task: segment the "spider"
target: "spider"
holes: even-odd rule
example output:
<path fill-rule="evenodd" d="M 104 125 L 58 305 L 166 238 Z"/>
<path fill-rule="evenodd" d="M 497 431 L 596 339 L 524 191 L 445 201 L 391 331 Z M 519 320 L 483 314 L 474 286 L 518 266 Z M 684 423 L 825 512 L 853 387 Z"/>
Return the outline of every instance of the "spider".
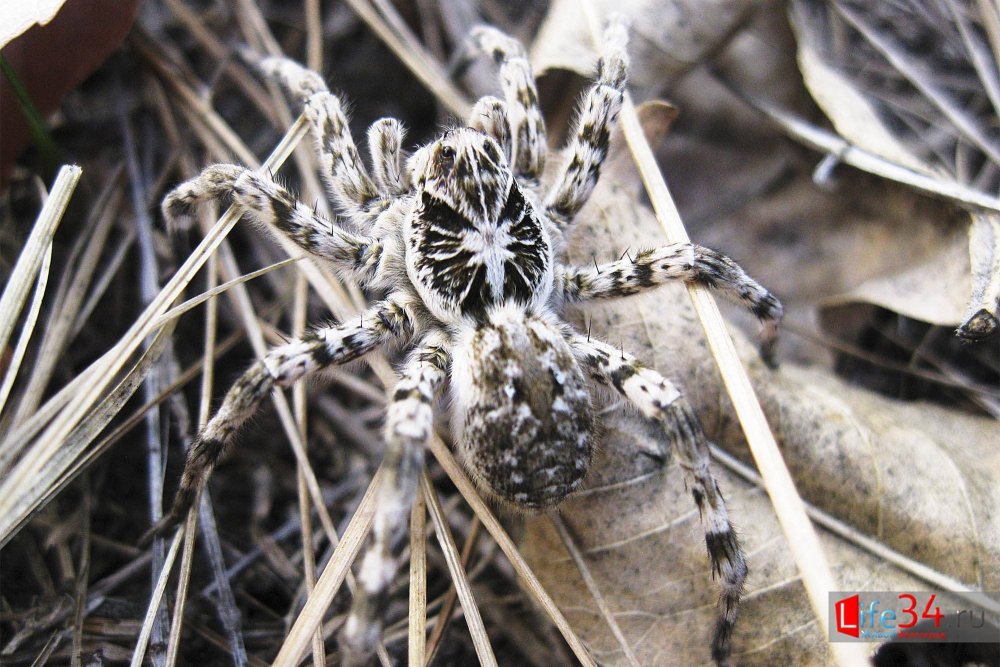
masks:
<path fill-rule="evenodd" d="M 561 315 L 566 304 L 628 296 L 676 280 L 703 283 L 746 305 L 765 324 L 764 347 L 773 343 L 783 306 L 727 256 L 693 244 L 670 244 L 602 265 L 570 266 L 561 261 L 563 239 L 595 186 L 624 97 L 628 62 L 625 25 L 613 21 L 606 29 L 596 80 L 586 92 L 552 184 L 545 190 L 541 178 L 548 148 L 533 75 L 521 43 L 491 27 L 477 27 L 471 36 L 472 53 L 490 54 L 498 67 L 503 98 L 485 97 L 476 102 L 467 126 L 453 128 L 407 157 L 402 149 L 404 131 L 397 119 L 380 119 L 367 130 L 372 172 L 364 167 L 339 100 L 317 74 L 285 58 L 263 58 L 258 64 L 302 103 L 315 136 L 326 185 L 349 229 L 321 217 L 269 177 L 229 163 L 211 166 L 164 197 L 163 212 L 169 222 L 191 215 L 197 204 L 213 198 L 228 199 L 259 224 L 278 230 L 383 298 L 353 320 L 319 327 L 270 351 L 236 381 L 190 448 L 172 510 L 151 532 L 161 532 L 182 520 L 222 454 L 270 392 L 391 343 L 403 343 L 408 351 L 387 408 L 385 431 L 386 482 L 381 488 L 368 549 L 359 568 L 357 595 L 338 639 L 347 665 L 367 663 L 379 640 L 390 584 L 400 564 L 398 537 L 405 528 L 433 424 L 433 406 L 444 385 L 450 385 L 452 430 L 458 457 L 484 494 L 503 505 L 530 512 L 552 509 L 581 487 L 590 465 L 595 435 L 594 388 L 619 393 L 648 419 L 658 420 L 675 448 L 695 502 L 704 519 L 708 555 L 721 588 L 711 654 L 720 665 L 728 661 L 731 634 L 747 571 L 744 554 L 731 526 L 722 495 L 709 467 L 709 449 L 697 418 L 674 384 L 624 351 L 576 331 Z"/>

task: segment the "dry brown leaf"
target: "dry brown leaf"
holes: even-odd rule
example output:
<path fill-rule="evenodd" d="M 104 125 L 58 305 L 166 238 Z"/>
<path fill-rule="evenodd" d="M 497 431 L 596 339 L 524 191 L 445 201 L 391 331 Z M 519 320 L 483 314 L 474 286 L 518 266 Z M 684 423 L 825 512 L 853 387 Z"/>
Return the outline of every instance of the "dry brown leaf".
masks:
<path fill-rule="evenodd" d="M 630 86 L 633 90 L 649 87 L 657 89 L 703 61 L 707 55 L 718 48 L 762 1 L 754 0 L 591 0 L 591 5 L 598 16 L 605 17 L 612 12 L 623 15 L 630 24 L 629 52 L 631 57 Z M 574 0 L 561 0 L 552 3 L 534 42 L 531 55 L 537 74 L 552 69 L 567 69 L 590 77 L 597 58 L 586 14 Z"/>
<path fill-rule="evenodd" d="M 722 248 L 737 258 L 752 261 L 754 277 L 782 296 L 787 305 L 816 304 L 827 306 L 862 301 L 878 304 L 909 317 L 947 326 L 957 325 L 968 298 L 968 227 L 961 214 L 940 203 L 915 194 L 901 186 L 854 171 L 839 173 L 834 191 L 821 191 L 806 173 L 800 173 L 777 188 L 752 196 L 738 209 L 716 217 L 699 228 L 702 244 Z M 712 179 L 708 164 L 699 171 L 688 173 L 680 187 L 687 187 L 688 181 Z"/>
<path fill-rule="evenodd" d="M 0 8 L 0 47 L 4 46 L 26 30 L 35 24 L 46 25 L 56 14 L 67 0 L 35 0 L 31 2 L 20 2 L 4 3 Z"/>
<path fill-rule="evenodd" d="M 989 46 L 979 10 L 955 0 L 938 0 L 928 3 L 859 3 L 848 0 L 798 0 L 792 3 L 790 15 L 797 39 L 800 68 L 809 91 L 843 138 L 859 147 L 924 174 L 943 176 L 994 194 L 1000 184 L 1000 146 L 994 128 L 998 90 L 996 57 Z M 938 261 L 870 285 L 843 298 L 874 303 L 929 322 L 959 327 L 959 335 L 976 340 L 996 331 L 1000 295 L 1000 237 L 994 232 L 1000 225 L 996 213 L 972 213 L 972 228 L 967 242 L 972 260 L 971 289 L 966 279 L 962 309 L 953 308 L 953 283 L 941 290 L 935 276 L 941 270 L 953 275 L 959 268 L 942 264 L 958 257 L 952 247 L 943 248 Z M 925 306 L 919 316 L 912 309 L 921 302 L 943 304 L 938 311 Z"/>
<path fill-rule="evenodd" d="M 887 545 L 960 580 L 989 590 L 1000 584 L 1000 539 L 998 487 L 1000 424 L 933 406 L 897 402 L 854 388 L 822 371 L 785 364 L 779 371 L 767 371 L 744 335 L 736 341 L 802 495 L 812 503 Z M 586 492 L 563 506 L 562 515 L 623 635 L 642 665 L 707 664 L 717 586 L 711 579 L 700 520 L 676 465 L 664 467 L 657 460 L 665 445 L 656 429 L 614 404 L 606 410 L 601 450 Z M 825 631 L 818 628 L 765 492 L 721 470 L 720 482 L 750 556 L 751 579 L 734 646 L 740 664 L 830 665 Z M 622 345 L 645 362 L 678 381 L 713 439 L 742 459 L 748 458 L 739 428 L 683 289 L 678 286 L 606 305 L 589 306 L 580 318 L 595 336 Z M 620 159 L 604 176 L 575 233 L 570 259 L 580 264 L 663 242 L 650 210 L 637 204 L 639 189 Z M 547 518 L 531 519 L 524 544 L 525 556 L 602 664 L 625 664 L 625 657 Z M 927 589 L 908 574 L 827 533 L 823 542 L 843 589 Z"/>
<path fill-rule="evenodd" d="M 963 232 L 947 234 L 933 253 L 909 263 L 902 268 L 867 281 L 849 291 L 823 300 L 823 306 L 830 306 L 861 302 L 873 304 L 911 318 L 941 326 L 952 327 L 962 322 L 968 298 L 969 255 L 970 249 L 968 234 Z M 886 246 L 894 251 L 914 248 L 914 235 L 899 234 L 887 240 L 885 245 L 869 246 L 868 256 L 884 254 Z M 875 231 L 885 226 L 876 225 Z M 841 257 L 845 264 L 849 258 Z"/>

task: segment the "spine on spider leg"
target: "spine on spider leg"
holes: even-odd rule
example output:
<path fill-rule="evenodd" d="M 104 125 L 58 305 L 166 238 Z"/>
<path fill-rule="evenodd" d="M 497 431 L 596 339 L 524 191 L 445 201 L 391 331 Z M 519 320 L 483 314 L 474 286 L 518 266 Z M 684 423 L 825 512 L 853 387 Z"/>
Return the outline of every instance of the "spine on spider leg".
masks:
<path fill-rule="evenodd" d="M 773 367 L 778 326 L 783 316 L 783 308 L 779 300 L 753 279 L 729 257 L 714 250 L 687 243 L 678 243 L 640 251 L 633 256 L 629 255 L 619 261 L 592 267 L 568 269 L 565 273 L 563 294 L 571 302 L 627 296 L 640 293 L 672 281 L 700 284 L 719 291 L 721 295 L 744 306 L 764 324 L 760 346 L 763 360 Z"/>
<path fill-rule="evenodd" d="M 784 313 L 782 304 L 776 297 L 747 274 L 739 265 L 726 255 L 704 247 L 695 245 L 679 244 L 681 251 L 690 255 L 688 274 L 684 279 L 688 282 L 695 282 L 717 290 L 729 299 L 747 308 L 763 325 L 759 347 L 761 357 L 770 368 L 777 367 L 776 348 L 778 337 L 778 328 Z"/>

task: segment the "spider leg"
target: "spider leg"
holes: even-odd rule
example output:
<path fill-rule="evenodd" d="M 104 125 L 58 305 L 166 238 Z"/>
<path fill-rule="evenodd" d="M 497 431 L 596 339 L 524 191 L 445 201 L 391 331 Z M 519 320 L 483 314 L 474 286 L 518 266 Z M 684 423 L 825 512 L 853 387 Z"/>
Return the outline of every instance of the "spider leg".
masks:
<path fill-rule="evenodd" d="M 358 575 L 358 586 L 352 608 L 340 634 L 344 665 L 366 665 L 381 635 L 383 617 L 388 601 L 388 591 L 399 565 L 398 532 L 406 523 L 423 466 L 425 445 L 433 430 L 433 403 L 435 395 L 447 375 L 448 355 L 443 334 L 431 333 L 409 355 L 388 407 L 386 423 L 386 479 L 381 488 L 373 521 L 371 544 L 362 561 Z"/>
<path fill-rule="evenodd" d="M 565 161 L 555 182 L 545 201 L 545 209 L 559 227 L 565 229 L 586 202 L 599 178 L 600 169 L 607 156 L 611 131 L 623 103 L 629 60 L 626 53 L 627 33 L 624 24 L 613 21 L 605 31 L 603 51 L 597 65 L 597 78 L 582 100 L 569 143 L 565 149 Z"/>
<path fill-rule="evenodd" d="M 486 96 L 478 100 L 469 116 L 468 127 L 484 132 L 494 138 L 500 146 L 509 163 L 513 160 L 511 140 L 511 130 L 507 106 L 502 100 L 491 96 Z"/>
<path fill-rule="evenodd" d="M 776 297 L 755 281 L 729 257 L 714 250 L 687 243 L 676 243 L 649 250 L 640 251 L 633 257 L 597 266 L 565 268 L 562 280 L 562 296 L 570 302 L 626 296 L 654 288 L 671 281 L 698 283 L 720 290 L 723 295 L 746 306 L 764 325 L 761 342 L 761 354 L 766 362 L 773 365 L 778 326 L 783 314 L 783 307 Z"/>
<path fill-rule="evenodd" d="M 197 204 L 210 199 L 229 198 L 262 225 L 280 230 L 306 251 L 333 261 L 339 268 L 354 274 L 363 280 L 371 280 L 379 268 L 383 253 L 383 244 L 378 238 L 355 235 L 324 219 L 267 176 L 235 165 L 218 164 L 206 168 L 200 175 L 180 185 L 165 197 L 162 207 L 164 215 L 169 223 L 190 215 Z"/>
<path fill-rule="evenodd" d="M 712 638 L 712 656 L 718 665 L 728 665 L 731 635 L 748 570 L 743 550 L 729 520 L 725 501 L 710 468 L 710 454 L 707 441 L 697 417 L 687 402 L 673 384 L 655 371 L 645 367 L 630 354 L 599 341 L 582 336 L 573 336 L 571 343 L 580 361 L 595 374 L 598 380 L 610 385 L 637 407 L 644 416 L 661 422 L 675 450 L 696 504 L 704 522 L 706 543 L 714 575 L 720 578 L 721 592 L 718 605 L 718 615 Z"/>
<path fill-rule="evenodd" d="M 387 203 L 387 198 L 383 196 L 367 173 L 351 134 L 348 121 L 339 98 L 329 91 L 320 75 L 287 58 L 279 57 L 264 57 L 257 63 L 262 71 L 280 81 L 292 96 L 301 101 L 304 111 L 312 126 L 321 163 L 323 177 L 334 201 L 345 215 L 360 224 L 368 224 Z"/>
<path fill-rule="evenodd" d="M 537 180 L 543 172 L 547 148 L 544 122 L 538 103 L 537 89 L 531 67 L 523 47 L 517 40 L 490 26 L 478 26 L 471 31 L 470 44 L 477 51 L 491 56 L 499 67 L 501 86 L 506 102 L 513 147 L 511 166 L 516 176 Z"/>
<path fill-rule="evenodd" d="M 405 162 L 402 146 L 405 135 L 405 131 L 401 122 L 393 118 L 381 118 L 368 128 L 367 137 L 372 164 L 373 177 L 379 190 L 392 197 L 401 195 L 407 191 L 406 175 L 401 167 Z"/>
<path fill-rule="evenodd" d="M 288 386 L 304 377 L 356 359 L 395 338 L 405 338 L 411 334 L 414 326 L 413 316 L 407 311 L 405 297 L 391 297 L 375 305 L 357 319 L 340 325 L 317 328 L 300 338 L 272 349 L 245 372 L 229 389 L 220 407 L 197 436 L 188 452 L 182 477 L 171 510 L 144 536 L 143 541 L 183 521 L 195 498 L 227 447 L 232 444 L 240 427 L 252 417 L 274 388 Z"/>

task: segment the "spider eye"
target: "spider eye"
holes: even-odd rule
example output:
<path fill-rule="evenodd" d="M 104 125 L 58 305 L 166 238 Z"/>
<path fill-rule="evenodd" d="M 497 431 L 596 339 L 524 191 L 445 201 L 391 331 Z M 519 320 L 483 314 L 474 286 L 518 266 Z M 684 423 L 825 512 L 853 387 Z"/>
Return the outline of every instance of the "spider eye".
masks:
<path fill-rule="evenodd" d="M 442 145 L 438 152 L 439 159 L 443 162 L 451 163 L 455 157 L 455 150 L 452 146 L 446 145 Z"/>

